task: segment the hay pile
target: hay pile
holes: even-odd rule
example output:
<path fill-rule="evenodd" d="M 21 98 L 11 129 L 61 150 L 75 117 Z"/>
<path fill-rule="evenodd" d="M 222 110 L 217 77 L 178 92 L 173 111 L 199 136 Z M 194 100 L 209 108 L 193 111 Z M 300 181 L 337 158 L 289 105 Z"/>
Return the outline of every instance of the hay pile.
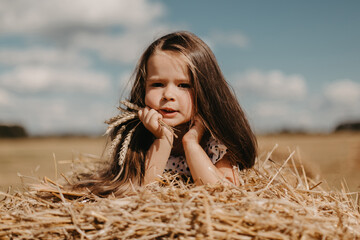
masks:
<path fill-rule="evenodd" d="M 195 186 L 176 180 L 174 176 L 164 176 L 161 182 L 150 185 L 133 195 L 118 199 L 112 198 L 100 198 L 92 195 L 66 192 L 60 185 L 47 180 L 38 189 L 12 194 L 0 193 L 4 197 L 0 205 L 0 239 L 174 239 L 318 239 L 360 239 L 360 219 L 358 194 L 326 191 L 321 188 L 321 182 L 315 182 L 296 169 L 291 155 L 281 166 L 272 161 L 269 153 L 264 160 L 259 160 L 253 169 L 240 172 L 241 187 L 220 184 L 213 186 Z"/>

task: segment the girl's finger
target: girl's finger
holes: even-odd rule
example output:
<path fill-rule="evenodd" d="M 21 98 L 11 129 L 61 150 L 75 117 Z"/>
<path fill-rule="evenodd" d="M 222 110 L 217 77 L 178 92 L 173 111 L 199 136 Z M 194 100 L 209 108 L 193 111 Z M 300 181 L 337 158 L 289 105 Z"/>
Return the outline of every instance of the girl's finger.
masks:
<path fill-rule="evenodd" d="M 152 109 L 150 109 L 146 114 L 145 118 L 145 122 L 149 124 L 151 122 L 151 118 L 155 115 L 155 116 L 159 114 L 156 110 Z"/>
<path fill-rule="evenodd" d="M 138 116 L 141 121 L 143 117 L 143 109 L 140 109 L 138 112 Z"/>
<path fill-rule="evenodd" d="M 140 115 L 139 117 L 142 122 L 144 122 L 147 115 L 150 109 L 147 107 L 146 107 L 142 109 L 138 112 L 141 113 L 141 117 Z"/>
<path fill-rule="evenodd" d="M 162 116 L 156 111 L 152 114 L 151 115 L 149 119 L 149 123 L 156 128 L 159 126 L 159 118 L 160 120 Z"/>

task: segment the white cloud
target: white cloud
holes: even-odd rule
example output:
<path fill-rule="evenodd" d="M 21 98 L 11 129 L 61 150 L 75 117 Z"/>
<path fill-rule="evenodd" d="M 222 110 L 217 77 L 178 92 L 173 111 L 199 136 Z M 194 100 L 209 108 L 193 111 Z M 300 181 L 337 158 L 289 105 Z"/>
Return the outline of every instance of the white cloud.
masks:
<path fill-rule="evenodd" d="M 306 107 L 306 104 L 299 106 L 294 106 L 294 104 L 282 101 L 260 101 L 252 106 L 251 111 L 251 118 L 257 131 L 262 132 L 267 132 L 271 129 L 276 130 L 290 129 L 297 130 L 312 130 L 317 123 L 313 116 L 313 113 Z"/>
<path fill-rule="evenodd" d="M 111 26 L 118 25 L 125 27 L 146 25 L 153 20 L 164 14 L 164 7 L 158 2 L 151 2 L 144 0 L 109 0 L 105 1 L 89 0 L 56 0 L 52 1 L 44 0 L 36 0 L 32 1 L 22 0 L 6 0 L 2 2 L 0 10 L 0 33 L 16 33 L 58 31 L 70 31 L 75 28 L 98 29 Z"/>
<path fill-rule="evenodd" d="M 44 100 L 44 99 L 38 96 L 26 97 L 20 95 L 13 99 L 15 107 L 5 109 L 5 114 L 0 114 L 0 121 L 22 123 L 31 134 L 44 134 L 69 133 L 77 134 L 80 133 L 88 133 L 99 134 L 103 133 L 106 127 L 104 120 L 108 119 L 111 115 L 111 106 L 98 102 L 89 102 L 88 99 L 75 98 L 71 99 L 63 98 L 52 98 Z"/>
<path fill-rule="evenodd" d="M 148 26 L 145 28 L 135 28 L 119 34 L 115 34 L 103 35 L 105 34 L 82 33 L 75 34 L 71 40 L 71 46 L 80 49 L 92 50 L 99 54 L 100 57 L 104 60 L 112 60 L 119 61 L 126 64 L 133 64 L 140 56 L 142 52 L 145 48 L 151 41 L 153 37 L 161 35 L 169 30 L 169 27 L 161 25 L 154 26 Z"/>
<path fill-rule="evenodd" d="M 46 66 L 20 66 L 9 72 L 0 75 L 0 84 L 12 90 L 23 92 L 28 91 L 33 92 L 52 91 L 75 92 L 105 94 L 110 88 L 110 79 L 108 75 L 85 69 L 53 68 Z"/>
<path fill-rule="evenodd" d="M 324 94 L 327 100 L 334 104 L 348 105 L 349 106 L 359 107 L 360 101 L 360 83 L 358 83 L 348 79 L 344 79 L 342 80 L 338 80 L 328 85 L 324 90 Z"/>
<path fill-rule="evenodd" d="M 105 1 L 89 0 L 56 0 L 52 1 L 44 0 L 35 0 L 31 2 L 24 0 L 14 0 L 3 3 L 0 9 L 0 32 L 1 36 L 16 34 L 24 39 L 28 43 L 32 44 L 36 42 L 41 44 L 47 41 L 51 45 L 60 46 L 58 54 L 54 50 L 34 49 L 24 50 L 25 57 L 22 61 L 39 61 L 43 59 L 55 62 L 62 57 L 67 62 L 79 61 L 84 65 L 89 63 L 75 51 L 90 50 L 96 53 L 102 60 L 119 61 L 126 64 L 133 64 L 139 57 L 141 52 L 154 36 L 167 32 L 171 29 L 167 24 L 160 24 L 158 20 L 165 15 L 165 7 L 161 2 L 145 0 L 109 0 Z M 19 62 L 19 53 L 4 51 L 0 57 L 0 64 L 10 55 L 10 62 Z M 62 52 L 65 48 L 76 52 Z"/>
<path fill-rule="evenodd" d="M 97 131 L 105 126 L 103 121 L 111 116 L 110 110 L 115 111 L 118 99 L 118 91 L 114 90 L 110 77 L 132 64 L 139 58 L 142 51 L 154 38 L 174 28 L 166 24 L 161 24 L 159 20 L 165 15 L 166 9 L 160 1 L 154 0 L 108 0 L 104 1 L 90 0 L 35 0 L 30 2 L 26 0 L 3 0 L 0 6 L 0 37 L 6 44 L 10 43 L 11 49 L 0 48 L 0 65 L 4 67 L 0 73 L 0 117 L 5 120 L 23 122 L 31 133 L 62 132 Z M 118 62 L 106 66 L 102 60 Z M 20 41 L 9 42 L 13 38 Z M 102 69 L 108 73 L 102 72 L 95 69 Z M 116 64 L 120 66 L 115 70 Z M 119 88 L 124 85 L 114 86 Z"/>
<path fill-rule="evenodd" d="M 75 66 L 84 67 L 89 65 L 90 63 L 89 59 L 81 55 L 73 49 L 48 48 L 36 47 L 25 49 L 0 49 L 0 64 L 11 66 L 22 65 L 36 65 L 34 64 L 61 66 Z"/>
<path fill-rule="evenodd" d="M 249 40 L 247 36 L 240 32 L 233 31 L 233 32 L 214 31 L 207 37 L 205 37 L 206 41 L 212 48 L 216 48 L 216 46 L 227 46 L 231 47 L 244 48 L 248 46 L 250 41 Z"/>
<path fill-rule="evenodd" d="M 324 87 L 317 109 L 314 110 L 318 119 L 319 126 L 324 126 L 328 125 L 331 130 L 338 124 L 343 122 L 354 121 L 359 121 L 360 117 L 360 84 L 352 80 L 346 79 L 340 79 L 333 82 Z"/>
<path fill-rule="evenodd" d="M 323 90 L 322 94 L 310 95 L 300 101 L 285 101 L 289 99 L 270 98 L 266 99 L 258 92 L 255 97 L 256 101 L 249 107 L 252 119 L 257 130 L 266 132 L 270 129 L 281 129 L 285 128 L 294 129 L 302 129 L 312 131 L 320 131 L 329 132 L 333 131 L 336 125 L 342 122 L 353 121 L 358 121 L 360 116 L 360 84 L 351 80 L 345 79 L 338 80 L 326 86 Z M 284 91 L 287 91 L 285 86 Z"/>
<path fill-rule="evenodd" d="M 109 109 L 102 105 L 91 102 L 87 104 L 84 104 L 80 101 L 71 101 L 65 100 L 53 99 L 48 102 L 46 102 L 39 100 L 32 100 L 31 103 L 42 108 L 42 110 L 36 113 L 24 110 L 32 120 L 29 123 L 29 127 L 35 130 L 39 134 L 66 133 L 71 133 L 75 134 L 80 133 L 94 133 L 101 134 L 105 127 L 104 120 L 106 120 L 109 114 Z"/>
<path fill-rule="evenodd" d="M 270 118 L 274 117 L 277 118 L 286 116 L 290 114 L 290 110 L 288 105 L 286 103 L 282 102 L 259 102 L 261 103 L 257 103 L 254 110 L 254 114 L 258 117 L 262 118 L 266 118 L 270 117 Z"/>
<path fill-rule="evenodd" d="M 263 72 L 259 70 L 253 70 L 238 74 L 233 75 L 232 79 L 233 85 L 237 88 L 239 93 L 249 95 L 254 95 L 260 97 L 264 97 L 278 99 L 291 100 L 302 99 L 306 96 L 307 92 L 306 81 L 302 76 L 297 74 L 287 75 L 282 72 L 278 70 L 275 70 L 267 72 Z"/>
<path fill-rule="evenodd" d="M 0 89 L 0 106 L 9 106 L 11 104 L 12 100 L 12 96 L 6 91 L 2 89 Z"/>

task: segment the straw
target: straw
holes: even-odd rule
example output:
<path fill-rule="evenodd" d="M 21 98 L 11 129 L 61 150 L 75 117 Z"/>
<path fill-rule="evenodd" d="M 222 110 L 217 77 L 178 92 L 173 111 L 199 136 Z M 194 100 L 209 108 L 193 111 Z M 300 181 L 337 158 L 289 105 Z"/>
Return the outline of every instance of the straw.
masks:
<path fill-rule="evenodd" d="M 159 181 L 137 190 L 135 194 L 117 198 L 112 197 L 100 198 L 89 193 L 74 192 L 68 191 L 65 185 L 47 179 L 31 187 L 28 191 L 11 194 L 0 192 L 4 199 L 0 204 L 0 239 L 169 239 L 360 239 L 360 219 L 358 193 L 347 192 L 346 184 L 341 192 L 323 190 L 318 182 L 311 187 L 312 180 L 305 176 L 303 172 L 294 172 L 291 154 L 279 168 L 265 159 L 259 159 L 254 168 L 238 172 L 241 186 L 223 184 L 196 186 L 176 179 L 177 175 L 164 174 Z M 67 174 L 67 182 L 74 182 L 75 175 Z M 293 184 L 294 178 L 306 184 Z M 84 166 L 90 166 L 89 162 L 86 158 Z"/>

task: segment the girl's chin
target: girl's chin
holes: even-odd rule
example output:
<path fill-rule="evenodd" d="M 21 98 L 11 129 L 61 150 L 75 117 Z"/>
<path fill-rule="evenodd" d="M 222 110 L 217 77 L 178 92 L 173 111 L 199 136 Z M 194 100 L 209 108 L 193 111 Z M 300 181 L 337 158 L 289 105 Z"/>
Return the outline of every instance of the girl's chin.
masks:
<path fill-rule="evenodd" d="M 182 123 L 175 126 L 172 126 L 175 128 L 181 131 L 183 130 L 187 130 L 185 131 L 189 130 L 190 126 L 190 121 L 188 122 Z"/>
<path fill-rule="evenodd" d="M 179 122 L 181 123 L 173 121 L 167 119 L 163 119 L 163 122 L 170 126 L 171 127 L 173 127 L 179 129 L 183 129 L 185 127 L 189 127 L 190 123 L 190 121 L 186 122 Z"/>

